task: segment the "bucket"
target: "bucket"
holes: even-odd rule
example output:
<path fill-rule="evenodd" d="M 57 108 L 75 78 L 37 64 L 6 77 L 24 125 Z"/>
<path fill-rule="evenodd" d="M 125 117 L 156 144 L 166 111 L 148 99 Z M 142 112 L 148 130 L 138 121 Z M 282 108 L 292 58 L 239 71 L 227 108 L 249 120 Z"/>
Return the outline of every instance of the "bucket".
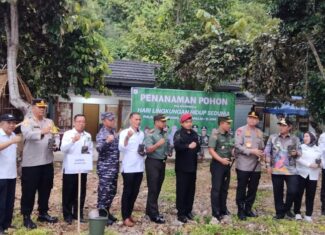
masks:
<path fill-rule="evenodd" d="M 108 218 L 108 214 L 107 210 L 103 209 L 95 209 L 91 211 L 90 210 L 88 218 L 89 220 L 89 235 L 103 235 L 105 230 L 105 227 L 107 223 Z"/>

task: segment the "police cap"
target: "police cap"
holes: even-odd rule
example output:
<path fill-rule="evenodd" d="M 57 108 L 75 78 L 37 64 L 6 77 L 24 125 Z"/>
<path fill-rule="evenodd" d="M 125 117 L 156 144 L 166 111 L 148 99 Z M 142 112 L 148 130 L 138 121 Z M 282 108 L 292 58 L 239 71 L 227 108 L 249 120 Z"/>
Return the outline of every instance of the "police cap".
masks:
<path fill-rule="evenodd" d="M 32 105 L 34 105 L 38 107 L 47 107 L 47 105 L 44 99 L 40 98 L 37 98 L 32 100 Z"/>
<path fill-rule="evenodd" d="M 0 117 L 0 121 L 17 121 L 17 119 L 14 115 L 10 114 L 2 114 Z"/>

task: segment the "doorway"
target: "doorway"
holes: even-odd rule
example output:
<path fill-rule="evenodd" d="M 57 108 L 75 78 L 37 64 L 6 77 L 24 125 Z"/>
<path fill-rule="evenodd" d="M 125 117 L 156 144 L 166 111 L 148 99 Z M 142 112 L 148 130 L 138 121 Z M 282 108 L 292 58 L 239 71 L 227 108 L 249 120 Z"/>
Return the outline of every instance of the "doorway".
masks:
<path fill-rule="evenodd" d="M 83 104 L 83 114 L 85 115 L 86 119 L 86 126 L 85 130 L 91 134 L 93 142 L 94 141 L 95 141 L 99 126 L 99 105 L 97 104 Z"/>

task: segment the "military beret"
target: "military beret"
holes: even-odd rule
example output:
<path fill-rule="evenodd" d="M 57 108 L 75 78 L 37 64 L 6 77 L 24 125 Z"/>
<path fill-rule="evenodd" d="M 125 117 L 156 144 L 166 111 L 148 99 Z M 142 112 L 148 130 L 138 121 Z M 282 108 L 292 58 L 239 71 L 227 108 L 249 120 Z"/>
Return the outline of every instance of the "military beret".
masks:
<path fill-rule="evenodd" d="M 202 126 L 201 129 L 202 130 L 207 130 L 207 127 L 206 126 Z"/>
<path fill-rule="evenodd" d="M 198 128 L 198 125 L 193 125 L 192 128 Z"/>
<path fill-rule="evenodd" d="M 181 115 L 180 119 L 180 123 L 182 123 L 190 119 L 192 119 L 192 115 L 189 113 L 185 113 Z"/>
<path fill-rule="evenodd" d="M 47 105 L 44 99 L 38 98 L 32 100 L 32 105 L 34 105 L 38 107 L 47 107 Z"/>
<path fill-rule="evenodd" d="M 110 112 L 103 112 L 105 113 L 101 113 L 101 120 L 107 119 L 111 121 L 115 119 L 115 117 L 114 113 Z"/>
<path fill-rule="evenodd" d="M 166 121 L 170 119 L 164 114 L 156 114 L 153 119 L 155 121 Z"/>
<path fill-rule="evenodd" d="M 218 123 L 225 122 L 231 123 L 233 120 L 229 117 L 231 116 L 219 116 L 218 119 Z"/>
<path fill-rule="evenodd" d="M 14 115 L 10 114 L 2 114 L 0 117 L 0 121 L 17 121 L 18 120 Z"/>

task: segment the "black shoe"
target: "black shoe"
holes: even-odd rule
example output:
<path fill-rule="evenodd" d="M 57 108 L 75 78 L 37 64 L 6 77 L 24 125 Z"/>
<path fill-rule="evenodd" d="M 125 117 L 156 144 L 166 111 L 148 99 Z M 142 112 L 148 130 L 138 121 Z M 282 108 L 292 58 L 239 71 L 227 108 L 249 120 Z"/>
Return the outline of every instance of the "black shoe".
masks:
<path fill-rule="evenodd" d="M 41 222 L 56 223 L 58 222 L 58 218 L 57 217 L 53 217 L 48 214 L 49 213 L 43 213 L 45 214 L 41 214 L 39 215 L 37 220 Z"/>
<path fill-rule="evenodd" d="M 224 212 L 221 212 L 221 215 L 224 216 L 230 216 L 231 214 L 229 210 L 228 209 Z"/>
<path fill-rule="evenodd" d="M 178 218 L 178 222 L 179 221 L 183 223 L 187 223 L 187 221 L 188 221 L 186 216 L 178 216 L 177 220 Z"/>
<path fill-rule="evenodd" d="M 191 212 L 186 215 L 186 216 L 188 220 L 194 220 L 195 215 L 194 217 L 193 212 L 192 214 Z"/>
<path fill-rule="evenodd" d="M 117 218 L 113 215 L 110 213 L 108 213 L 108 219 L 114 222 L 118 221 L 117 220 Z"/>
<path fill-rule="evenodd" d="M 4 235 L 7 234 L 3 228 L 1 226 L 0 228 L 0 235 Z"/>
<path fill-rule="evenodd" d="M 246 220 L 246 215 L 244 211 L 242 210 L 240 210 L 237 215 L 240 220 Z"/>
<path fill-rule="evenodd" d="M 71 225 L 73 221 L 73 220 L 72 216 L 69 216 L 65 218 L 64 217 L 64 221 L 69 225 Z"/>
<path fill-rule="evenodd" d="M 155 217 L 150 217 L 150 219 L 151 221 L 156 223 L 159 224 L 164 224 L 165 223 L 165 219 L 161 217 L 159 215 Z"/>
<path fill-rule="evenodd" d="M 245 215 L 248 217 L 258 217 L 257 214 L 256 214 L 251 210 L 247 210 L 249 211 L 245 211 Z"/>
<path fill-rule="evenodd" d="M 286 212 L 286 216 L 290 218 L 291 219 L 295 218 L 295 216 L 290 210 Z"/>
<path fill-rule="evenodd" d="M 218 213 L 211 215 L 216 218 L 220 221 L 223 219 L 223 215 L 221 213 Z"/>
<path fill-rule="evenodd" d="M 23 223 L 24 227 L 26 227 L 28 229 L 36 229 L 37 227 L 37 225 L 31 220 L 30 216 L 24 216 L 23 219 Z"/>
<path fill-rule="evenodd" d="M 87 221 L 82 217 L 84 216 L 80 216 L 80 223 L 87 223 Z M 72 217 L 73 219 L 78 221 L 78 216 L 72 215 Z"/>
<path fill-rule="evenodd" d="M 322 210 L 321 215 L 324 216 L 325 216 L 325 210 Z"/>
<path fill-rule="evenodd" d="M 277 214 L 272 218 L 277 220 L 281 219 L 284 219 L 285 215 L 281 214 Z"/>

